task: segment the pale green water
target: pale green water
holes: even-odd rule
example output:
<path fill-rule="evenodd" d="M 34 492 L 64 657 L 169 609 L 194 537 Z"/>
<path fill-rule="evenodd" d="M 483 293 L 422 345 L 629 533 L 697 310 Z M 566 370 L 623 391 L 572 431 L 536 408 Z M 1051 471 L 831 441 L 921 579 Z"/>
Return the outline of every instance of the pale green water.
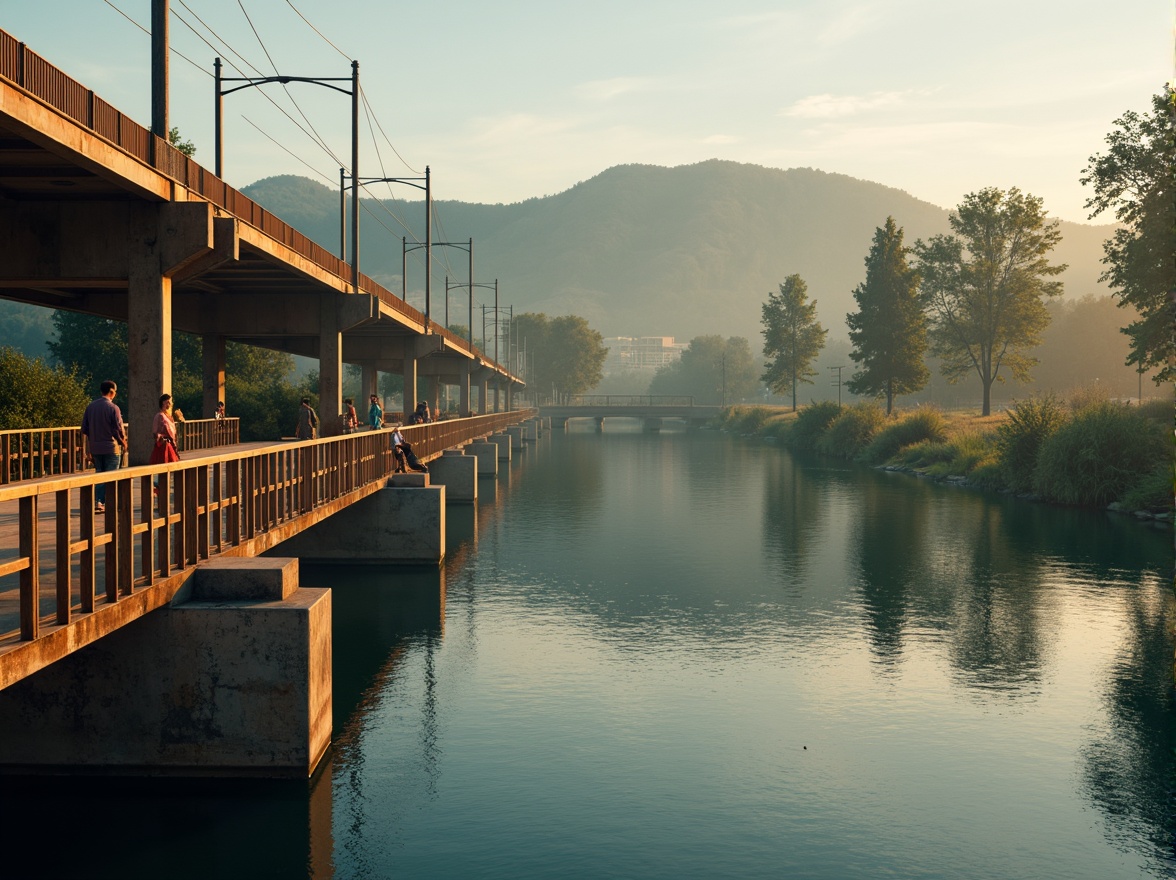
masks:
<path fill-rule="evenodd" d="M 77 815 L 127 817 L 113 840 L 92 824 L 108 856 L 96 876 L 299 876 L 334 877 L 671 878 L 1122 878 L 1172 875 L 1173 698 L 1172 534 L 1106 515 L 1032 505 L 824 461 L 796 462 L 784 451 L 713 434 L 570 433 L 543 440 L 473 509 L 450 507 L 450 558 L 443 572 L 304 567 L 303 584 L 335 587 L 336 751 L 316 785 L 143 783 L 37 790 L 35 811 L 66 800 Z M 7 831 L 38 847 L 38 824 L 6 810 Z"/>

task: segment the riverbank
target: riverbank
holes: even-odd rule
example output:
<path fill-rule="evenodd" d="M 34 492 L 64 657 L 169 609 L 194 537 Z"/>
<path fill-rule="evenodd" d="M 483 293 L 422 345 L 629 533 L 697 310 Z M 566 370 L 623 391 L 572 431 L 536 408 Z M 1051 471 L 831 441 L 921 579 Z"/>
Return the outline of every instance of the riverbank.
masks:
<path fill-rule="evenodd" d="M 975 413 L 946 413 L 925 406 L 887 416 L 879 405 L 866 402 L 843 407 L 831 402 L 814 403 L 795 412 L 781 407 L 735 406 L 725 409 L 718 425 L 720 429 L 777 443 L 798 451 L 808 451 L 941 482 L 1013 495 L 1017 498 L 1108 510 L 1169 525 L 1173 522 L 1172 403 L 1163 399 L 1134 406 L 1114 401 L 1083 388 L 1064 399 L 1051 396 L 1022 401 L 1003 412 L 985 417 Z"/>

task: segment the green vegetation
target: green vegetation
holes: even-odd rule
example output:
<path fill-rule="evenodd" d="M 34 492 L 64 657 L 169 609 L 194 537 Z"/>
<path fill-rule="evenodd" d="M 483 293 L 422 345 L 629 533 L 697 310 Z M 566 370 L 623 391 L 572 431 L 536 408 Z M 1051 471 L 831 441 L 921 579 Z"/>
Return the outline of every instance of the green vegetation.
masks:
<path fill-rule="evenodd" d="M 968 195 L 948 218 L 954 235 L 938 235 L 914 245 L 930 322 L 931 349 L 941 360 L 941 369 L 951 382 L 975 371 L 981 382 L 983 394 L 982 415 L 990 415 L 992 383 L 1003 380 L 1000 372 L 1005 367 L 1016 380 L 1027 381 L 1035 361 L 1028 351 L 1039 342 L 1050 317 L 1043 300 L 1062 293 L 1062 283 L 1046 280 L 1065 271 L 1065 265 L 1050 265 L 1048 255 L 1061 239 L 1058 221 L 1047 221 L 1041 200 L 1014 188 L 1004 191 L 991 187 Z"/>
<path fill-rule="evenodd" d="M 1131 339 L 1131 353 L 1127 361 L 1142 368 L 1159 368 L 1154 380 L 1157 385 L 1176 380 L 1176 338 L 1172 331 L 1176 292 L 1176 199 L 1173 194 L 1176 142 L 1172 129 L 1176 108 L 1176 92 L 1170 87 L 1152 98 L 1152 113 L 1143 116 L 1131 110 L 1113 122 L 1118 128 L 1107 135 L 1108 153 L 1091 157 L 1080 181 L 1094 187 L 1094 194 L 1086 203 L 1092 218 L 1112 208 L 1121 225 L 1104 244 L 1106 270 L 1102 277 L 1115 291 L 1121 306 L 1133 308 L 1139 316 L 1122 331 Z"/>
<path fill-rule="evenodd" d="M 524 313 L 514 317 L 513 336 L 518 342 L 519 350 L 526 352 L 527 366 L 525 373 L 529 383 L 541 394 L 552 393 L 556 399 L 588 391 L 600 382 L 602 366 L 608 351 L 599 332 L 591 328 L 584 318 L 573 315 L 550 318 L 541 313 Z"/>
<path fill-rule="evenodd" d="M 790 431 L 785 439 L 789 447 L 798 450 L 815 450 L 817 442 L 825 432 L 832 421 L 839 416 L 843 408 L 833 401 L 820 401 L 805 407 L 799 411 Z"/>
<path fill-rule="evenodd" d="M 0 430 L 79 425 L 82 413 L 91 399 L 75 370 L 49 366 L 39 358 L 28 358 L 12 347 L 0 347 Z"/>
<path fill-rule="evenodd" d="M 880 407 L 872 403 L 863 402 L 842 409 L 840 414 L 833 419 L 825 431 L 817 440 L 816 450 L 824 454 L 851 460 L 855 459 L 873 439 L 886 421 L 886 417 Z"/>
<path fill-rule="evenodd" d="M 742 401 L 754 393 L 756 385 L 756 369 L 748 341 L 742 337 L 732 337 L 725 340 L 716 334 L 693 338 L 678 361 L 658 370 L 649 385 L 649 393 L 655 395 L 681 395 L 694 397 L 694 403 L 725 406 L 730 402 Z"/>
<path fill-rule="evenodd" d="M 997 443 L 1003 479 L 1007 486 L 1019 492 L 1031 491 L 1039 452 L 1042 444 L 1066 421 L 1066 412 L 1060 401 L 1053 394 L 1020 402 L 1008 411 L 1008 420 L 996 427 Z"/>
<path fill-rule="evenodd" d="M 927 325 L 919 295 L 919 276 L 907 263 L 908 248 L 903 245 L 903 230 L 895 224 L 894 217 L 887 217 L 885 226 L 876 229 L 873 243 L 865 261 L 867 272 L 865 282 L 858 285 L 853 294 L 859 310 L 846 316 L 850 340 L 855 347 L 849 356 L 862 367 L 845 385 L 851 393 L 871 397 L 886 396 L 886 415 L 892 415 L 895 395 L 916 392 L 926 385 L 929 373 L 923 358 L 927 348 Z"/>
<path fill-rule="evenodd" d="M 881 464 L 893 459 L 902 449 L 921 443 L 941 443 L 947 437 L 947 423 L 939 409 L 927 407 L 915 410 L 881 430 L 856 458 L 867 464 Z"/>
<path fill-rule="evenodd" d="M 766 370 L 761 379 L 771 391 L 778 394 L 791 389 L 792 411 L 797 411 L 797 383 L 809 383 L 818 372 L 811 367 L 824 345 L 827 332 L 816 319 L 816 301 L 808 301 L 807 287 L 800 275 L 794 274 L 787 277 L 776 292 L 769 293 L 769 299 L 761 307 L 764 342 L 764 355 L 767 360 Z"/>
<path fill-rule="evenodd" d="M 1101 401 L 1084 406 L 1042 442 L 1033 479 L 1034 490 L 1048 499 L 1070 504 L 1103 505 L 1120 499 L 1154 471 L 1168 450 L 1163 431 L 1132 408 L 1110 401 Z"/>

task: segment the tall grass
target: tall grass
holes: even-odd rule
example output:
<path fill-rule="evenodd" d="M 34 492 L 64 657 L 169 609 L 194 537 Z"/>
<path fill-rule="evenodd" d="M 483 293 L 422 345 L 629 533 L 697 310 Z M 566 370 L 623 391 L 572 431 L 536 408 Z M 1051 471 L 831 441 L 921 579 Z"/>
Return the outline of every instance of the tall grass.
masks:
<path fill-rule="evenodd" d="M 886 421 L 886 417 L 882 409 L 874 403 L 862 402 L 846 408 L 831 422 L 823 435 L 818 439 L 816 447 L 818 452 L 846 459 L 852 459 L 858 456 L 871 441 Z"/>
<path fill-rule="evenodd" d="M 938 442 L 944 440 L 947 434 L 947 421 L 939 410 L 931 407 L 922 407 L 911 412 L 879 431 L 861 453 L 858 459 L 869 464 L 880 464 L 895 458 L 903 448 L 922 442 Z"/>
<path fill-rule="evenodd" d="M 996 447 L 999 454 L 999 464 L 1004 482 L 1012 489 L 1023 493 L 1032 489 L 1039 450 L 1043 442 L 1051 436 L 1065 423 L 1067 416 L 1065 409 L 1056 396 L 1051 394 L 1039 398 L 1018 402 L 1007 412 L 1008 420 L 996 427 Z"/>
<path fill-rule="evenodd" d="M 1071 504 L 1105 505 L 1121 498 L 1164 460 L 1167 445 L 1164 430 L 1160 425 L 1145 418 L 1135 409 L 1108 401 L 1099 401 L 1083 407 L 1041 444 L 1033 482 L 1035 491 L 1049 499 Z"/>
<path fill-rule="evenodd" d="M 798 450 L 815 450 L 820 439 L 833 421 L 841 413 L 841 407 L 836 403 L 829 401 L 822 401 L 813 403 L 800 409 L 785 440 L 790 448 Z"/>

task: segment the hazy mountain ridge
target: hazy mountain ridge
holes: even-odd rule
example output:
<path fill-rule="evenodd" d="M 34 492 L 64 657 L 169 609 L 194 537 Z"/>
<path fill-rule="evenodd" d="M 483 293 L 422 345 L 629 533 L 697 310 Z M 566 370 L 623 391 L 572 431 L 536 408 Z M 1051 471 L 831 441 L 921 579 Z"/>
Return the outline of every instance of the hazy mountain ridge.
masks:
<path fill-rule="evenodd" d="M 864 260 L 875 229 L 891 214 L 904 229 L 907 243 L 949 230 L 947 210 L 885 185 L 807 168 L 784 170 L 711 160 L 673 168 L 644 165 L 615 166 L 558 194 L 505 205 L 436 202 L 443 230 L 434 229 L 434 240 L 474 241 L 476 282 L 500 281 L 501 304 L 513 304 L 515 310 L 582 315 L 605 335 L 673 335 L 685 340 L 703 333 L 746 336 L 758 342 L 761 302 L 787 274 L 800 273 L 817 301 L 820 318 L 835 338 L 847 335 L 843 316 L 854 308 L 852 290 L 864 277 Z M 243 190 L 252 198 L 326 247 L 338 243 L 339 193 L 305 178 L 289 176 L 261 180 Z M 400 287 L 402 235 L 423 240 L 423 205 L 418 201 L 386 202 L 414 232 L 408 233 L 380 207 L 364 201 L 361 252 L 364 271 L 397 291 Z M 1098 280 L 1103 242 L 1114 227 L 1062 222 L 1063 241 L 1053 259 L 1071 266 L 1062 277 L 1068 296 L 1109 292 Z M 452 267 L 451 281 L 466 279 L 467 255 L 449 248 L 436 250 Z M 423 288 L 423 267 L 410 253 L 409 291 Z M 465 301 L 454 294 L 451 314 L 465 316 Z M 434 278 L 434 317 L 444 314 Z M 476 302 L 488 301 L 484 291 L 477 292 Z"/>

